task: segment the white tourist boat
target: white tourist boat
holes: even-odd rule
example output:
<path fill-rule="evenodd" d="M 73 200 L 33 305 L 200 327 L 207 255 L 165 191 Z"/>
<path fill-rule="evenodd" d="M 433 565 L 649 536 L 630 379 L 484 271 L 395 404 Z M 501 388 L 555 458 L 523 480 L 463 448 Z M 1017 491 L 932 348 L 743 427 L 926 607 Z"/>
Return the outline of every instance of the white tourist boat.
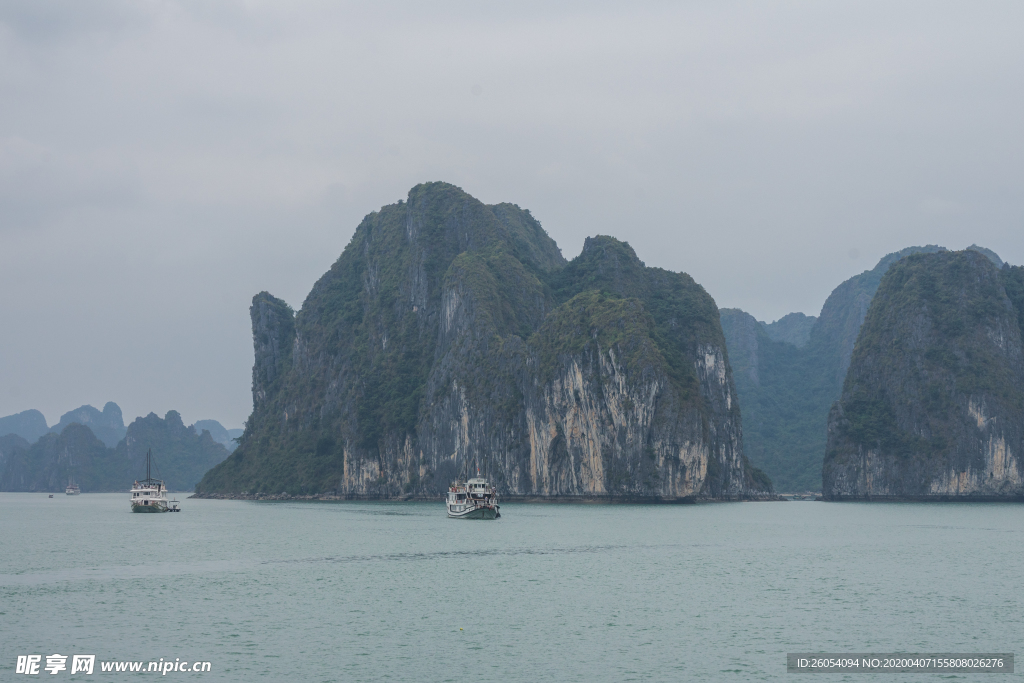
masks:
<path fill-rule="evenodd" d="M 66 495 L 77 495 L 81 494 L 80 487 L 74 482 L 73 477 L 69 479 L 69 483 L 65 490 Z"/>
<path fill-rule="evenodd" d="M 497 502 L 497 496 L 496 489 L 488 483 L 486 479 L 476 477 L 464 482 L 458 480 L 451 485 L 447 494 L 446 503 L 448 517 L 467 519 L 495 519 L 500 518 L 500 507 Z"/>
<path fill-rule="evenodd" d="M 151 449 L 147 454 L 147 478 L 141 481 L 135 481 L 130 493 L 131 497 L 131 512 L 149 513 L 170 512 L 176 512 L 181 511 L 177 500 L 168 500 L 167 493 L 163 480 L 152 478 L 150 470 L 151 464 Z"/>

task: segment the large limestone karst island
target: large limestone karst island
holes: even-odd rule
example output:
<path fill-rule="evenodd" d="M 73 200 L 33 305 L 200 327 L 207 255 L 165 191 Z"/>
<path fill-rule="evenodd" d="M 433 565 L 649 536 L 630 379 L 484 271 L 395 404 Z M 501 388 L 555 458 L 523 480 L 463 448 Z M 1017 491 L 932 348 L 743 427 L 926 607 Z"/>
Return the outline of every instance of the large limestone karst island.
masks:
<path fill-rule="evenodd" d="M 338 261 L 315 285 L 298 313 L 266 292 L 254 296 L 251 312 L 254 339 L 253 410 L 237 450 L 197 485 L 197 496 L 277 494 L 383 498 L 438 496 L 454 478 L 482 470 L 505 496 L 668 500 L 749 498 L 770 495 L 771 484 L 743 455 L 740 416 L 717 308 L 712 298 L 687 275 L 644 266 L 627 244 L 609 237 L 588 238 L 581 254 L 569 263 L 530 213 L 512 204 L 485 205 L 451 184 L 429 183 L 412 188 L 407 199 L 366 216 Z"/>
<path fill-rule="evenodd" d="M 857 340 L 840 400 L 834 405 L 829 416 L 827 448 L 823 470 L 823 492 L 825 499 L 1024 499 L 1024 375 L 1024 268 L 1005 265 L 1000 269 L 982 253 L 970 251 L 910 255 L 890 267 L 873 298 Z"/>

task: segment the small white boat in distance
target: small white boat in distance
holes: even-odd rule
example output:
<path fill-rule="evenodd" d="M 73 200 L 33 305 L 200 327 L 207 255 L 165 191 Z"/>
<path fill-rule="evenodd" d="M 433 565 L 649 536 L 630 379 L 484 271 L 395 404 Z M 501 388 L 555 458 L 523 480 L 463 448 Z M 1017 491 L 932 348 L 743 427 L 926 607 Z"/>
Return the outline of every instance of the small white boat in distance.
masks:
<path fill-rule="evenodd" d="M 66 495 L 78 495 L 81 493 L 80 488 L 75 482 L 74 484 L 73 478 L 69 478 L 69 483 L 65 490 Z"/>
<path fill-rule="evenodd" d="M 456 481 L 451 485 L 446 497 L 447 515 L 451 518 L 474 519 L 495 519 L 500 518 L 500 507 L 497 502 L 496 489 L 484 479 L 478 477 L 470 479 L 466 482 Z"/>

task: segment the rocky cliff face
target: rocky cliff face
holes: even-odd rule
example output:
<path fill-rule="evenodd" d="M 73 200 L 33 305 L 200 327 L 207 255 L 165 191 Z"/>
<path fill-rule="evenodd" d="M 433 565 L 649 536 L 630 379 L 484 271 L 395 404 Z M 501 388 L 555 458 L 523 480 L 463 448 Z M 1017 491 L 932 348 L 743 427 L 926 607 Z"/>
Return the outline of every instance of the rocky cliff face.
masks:
<path fill-rule="evenodd" d="M 1024 496 L 1024 480 L 1021 459 L 1024 448 L 1024 268 L 999 268 L 986 255 L 972 250 L 910 256 L 893 265 L 880 284 L 858 338 L 841 398 L 829 415 L 828 443 L 823 473 L 823 492 L 827 499 L 906 498 L 1019 498 Z"/>
<path fill-rule="evenodd" d="M 582 254 L 569 265 L 530 213 L 508 204 L 486 206 L 447 183 L 433 183 L 414 187 L 407 200 L 367 216 L 337 263 L 318 281 L 296 316 L 280 301 L 263 292 L 254 299 L 252 313 L 256 357 L 253 388 L 254 410 L 237 451 L 201 481 L 199 493 L 329 493 L 364 497 L 436 496 L 455 478 L 480 470 L 496 482 L 502 495 L 653 499 L 734 498 L 767 495 L 771 483 L 744 461 L 738 405 L 714 300 L 688 276 L 644 267 L 628 245 L 608 237 L 588 238 Z"/>

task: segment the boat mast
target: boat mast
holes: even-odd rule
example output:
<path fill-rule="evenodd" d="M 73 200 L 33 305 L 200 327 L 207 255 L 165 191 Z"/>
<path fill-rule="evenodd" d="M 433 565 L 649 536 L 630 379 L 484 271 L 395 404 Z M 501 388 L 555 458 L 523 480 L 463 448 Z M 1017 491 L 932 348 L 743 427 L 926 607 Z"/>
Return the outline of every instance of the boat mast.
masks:
<path fill-rule="evenodd" d="M 150 465 L 151 454 L 151 450 L 150 448 L 147 452 L 147 480 L 151 478 Z"/>

